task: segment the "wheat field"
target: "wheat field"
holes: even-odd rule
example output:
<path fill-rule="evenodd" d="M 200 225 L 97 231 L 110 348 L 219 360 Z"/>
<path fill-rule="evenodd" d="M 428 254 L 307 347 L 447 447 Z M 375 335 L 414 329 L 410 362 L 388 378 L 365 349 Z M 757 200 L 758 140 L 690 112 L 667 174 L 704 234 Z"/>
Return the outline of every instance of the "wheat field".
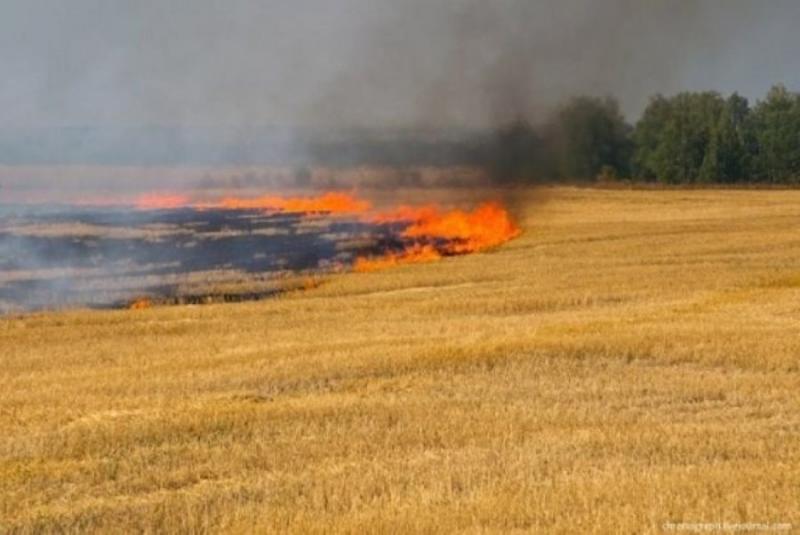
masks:
<path fill-rule="evenodd" d="M 416 532 L 673 533 L 679 523 L 759 523 L 786 532 L 800 528 L 800 191 L 550 189 L 543 192 L 519 191 L 514 194 L 523 236 L 491 252 L 372 273 L 335 275 L 314 288 L 255 303 L 155 308 L 131 311 L 70 311 L 0 318 L 0 533 L 231 532 Z"/>

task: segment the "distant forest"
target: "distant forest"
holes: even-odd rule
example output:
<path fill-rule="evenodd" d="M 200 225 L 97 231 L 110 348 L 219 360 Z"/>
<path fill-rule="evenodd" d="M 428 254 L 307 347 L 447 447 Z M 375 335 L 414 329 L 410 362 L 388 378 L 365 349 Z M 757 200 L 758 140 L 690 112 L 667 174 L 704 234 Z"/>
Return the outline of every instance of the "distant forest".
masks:
<path fill-rule="evenodd" d="M 221 128 L 161 127 L 117 128 L 73 127 L 49 129 L 0 129 L 0 165 L 49 164 L 161 165 L 264 165 L 291 166 L 299 179 L 308 178 L 311 166 L 348 167 L 363 165 L 388 166 L 403 170 L 423 166 L 468 166 L 486 169 L 485 175 L 500 184 L 591 181 L 632 180 L 672 184 L 751 183 L 800 185 L 800 95 L 778 84 L 753 105 L 736 93 L 726 97 L 716 92 L 685 92 L 672 96 L 654 95 L 635 124 L 626 122 L 615 99 L 582 96 L 569 99 L 538 124 L 520 119 L 493 129 L 382 129 L 358 128 L 296 129 L 275 127 Z"/>
<path fill-rule="evenodd" d="M 726 98 L 716 92 L 685 92 L 669 97 L 658 95 L 652 98 L 638 121 L 631 126 L 624 119 L 614 98 L 575 97 L 560 107 L 545 124 L 535 127 L 521 120 L 500 129 L 484 155 L 498 181 L 516 182 L 559 180 L 610 180 L 621 178 L 676 184 L 745 183 L 800 184 L 800 96 L 779 85 L 773 87 L 763 99 L 750 106 L 748 100 L 735 93 Z"/>

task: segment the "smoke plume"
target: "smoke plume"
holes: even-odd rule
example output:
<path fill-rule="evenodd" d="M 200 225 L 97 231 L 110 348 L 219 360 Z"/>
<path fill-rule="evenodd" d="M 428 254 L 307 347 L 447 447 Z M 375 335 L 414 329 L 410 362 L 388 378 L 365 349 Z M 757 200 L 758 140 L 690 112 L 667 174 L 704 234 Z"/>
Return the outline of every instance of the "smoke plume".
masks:
<path fill-rule="evenodd" d="M 0 128 L 106 127 L 114 129 L 151 126 L 239 128 L 268 125 L 291 128 L 396 127 L 481 127 L 517 116 L 541 113 L 571 93 L 618 95 L 628 116 L 639 112 L 650 94 L 688 89 L 716 89 L 760 96 L 771 82 L 797 83 L 800 70 L 787 68 L 799 39 L 791 26 L 800 11 L 800 4 L 784 0 L 761 3 L 740 0 L 662 2 L 569 0 L 557 2 L 450 0 L 336 0 L 254 1 L 179 0 L 163 2 L 9 0 L 0 19 L 0 64 L 5 69 L 0 94 Z M 173 143 L 180 144 L 181 131 L 175 131 Z"/>

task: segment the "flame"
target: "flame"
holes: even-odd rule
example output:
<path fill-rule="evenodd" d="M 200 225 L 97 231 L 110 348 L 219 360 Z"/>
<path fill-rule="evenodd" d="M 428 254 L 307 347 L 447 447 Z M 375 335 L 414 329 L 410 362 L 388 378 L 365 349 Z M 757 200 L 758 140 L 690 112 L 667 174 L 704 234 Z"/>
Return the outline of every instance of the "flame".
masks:
<path fill-rule="evenodd" d="M 379 257 L 357 257 L 353 269 L 359 272 L 375 271 L 397 265 L 435 261 L 443 256 L 471 253 L 499 245 L 517 236 L 521 232 L 503 206 L 495 202 L 485 202 L 472 211 L 454 210 L 445 212 L 434 203 L 417 206 L 401 205 L 394 209 L 367 215 L 372 206 L 370 202 L 346 193 L 328 192 L 318 197 L 283 197 L 271 195 L 252 198 L 225 197 L 220 202 L 195 206 L 229 209 L 259 209 L 292 213 L 361 214 L 361 220 L 376 224 L 404 223 L 408 225 L 399 236 L 410 243 L 401 252 L 391 251 Z"/>
<path fill-rule="evenodd" d="M 226 209 L 261 209 L 269 211 L 277 211 L 289 213 L 362 213 L 367 211 L 372 207 L 369 202 L 349 194 L 337 192 L 329 192 L 317 197 L 294 197 L 264 196 L 253 198 L 226 197 L 218 203 L 210 205 Z"/>
<path fill-rule="evenodd" d="M 449 245 L 445 246 L 446 252 L 452 254 L 461 254 L 479 251 L 499 245 L 519 235 L 520 231 L 511 219 L 509 213 L 497 202 L 486 202 L 477 207 L 474 211 L 470 212 L 459 210 L 454 210 L 441 215 L 437 214 L 418 221 L 409 227 L 403 232 L 403 236 L 410 238 L 430 237 L 450 240 Z"/>
<path fill-rule="evenodd" d="M 439 216 L 440 210 L 435 204 L 427 204 L 420 206 L 401 205 L 391 210 L 378 213 L 369 218 L 369 221 L 377 224 L 381 224 L 403 222 L 415 222 L 434 219 Z"/>
<path fill-rule="evenodd" d="M 370 272 L 377 271 L 403 264 L 408 264 L 428 262 L 440 259 L 442 255 L 434 246 L 430 245 L 413 244 L 400 253 L 389 253 L 380 257 L 358 257 L 355 262 L 353 269 L 357 272 Z"/>
<path fill-rule="evenodd" d="M 379 257 L 358 257 L 354 265 L 354 270 L 360 272 L 376 271 L 397 265 L 432 261 L 448 255 L 464 254 L 481 251 L 501 244 L 518 236 L 521 232 L 503 206 L 495 202 L 485 202 L 470 212 L 457 209 L 443 213 L 435 205 L 427 205 L 419 207 L 402 206 L 392 211 L 374 216 L 373 221 L 387 223 L 401 221 L 406 221 L 410 223 L 402 232 L 401 236 L 412 241 L 402 252 L 389 252 Z"/>
<path fill-rule="evenodd" d="M 357 215 L 361 221 L 379 225 L 400 225 L 401 231 L 394 233 L 404 247 L 401 251 L 390 250 L 379 256 L 363 256 L 356 258 L 352 268 L 359 272 L 370 272 L 398 265 L 435 261 L 445 256 L 465 254 L 481 251 L 501 244 L 518 236 L 520 231 L 505 208 L 498 202 L 486 202 L 469 211 L 458 209 L 446 211 L 435 204 L 413 205 L 400 205 L 395 208 L 375 213 L 370 202 L 348 193 L 331 191 L 318 196 L 308 196 L 284 197 L 276 195 L 265 195 L 257 197 L 225 197 L 218 201 L 206 202 L 193 201 L 186 195 L 167 193 L 150 193 L 139 196 L 134 203 L 138 209 L 172 209 L 186 207 L 197 209 L 250 210 L 263 210 L 269 212 L 313 214 L 344 214 Z M 131 308 L 145 308 L 150 305 L 149 299 L 133 302 Z"/>
<path fill-rule="evenodd" d="M 337 192 L 327 192 L 320 196 L 298 197 L 284 197 L 276 195 L 268 195 L 250 198 L 242 197 L 227 197 L 215 202 L 192 202 L 190 198 L 185 195 L 166 193 L 150 193 L 141 195 L 135 199 L 134 204 L 136 208 L 144 210 L 173 209 L 184 207 L 199 209 L 258 210 L 291 213 L 311 213 L 354 214 L 367 212 L 371 207 L 371 203 L 347 193 Z M 109 201 L 109 204 L 121 204 L 119 201 L 115 202 Z"/>

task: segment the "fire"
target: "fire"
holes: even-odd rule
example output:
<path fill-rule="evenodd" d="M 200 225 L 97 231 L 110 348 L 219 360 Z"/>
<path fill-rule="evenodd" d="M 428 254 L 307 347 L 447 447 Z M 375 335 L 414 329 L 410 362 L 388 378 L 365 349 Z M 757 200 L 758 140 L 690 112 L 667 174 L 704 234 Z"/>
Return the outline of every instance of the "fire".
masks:
<path fill-rule="evenodd" d="M 315 213 L 350 214 L 367 212 L 371 207 L 371 203 L 349 194 L 337 192 L 329 192 L 317 197 L 294 197 L 264 196 L 253 198 L 228 197 L 211 206 L 227 209 L 262 209 L 268 211 L 277 211 L 291 213 Z"/>
<path fill-rule="evenodd" d="M 172 209 L 181 208 L 235 210 L 262 210 L 267 212 L 314 214 L 355 215 L 360 221 L 378 225 L 390 225 L 402 249 L 387 250 L 384 254 L 376 256 L 363 256 L 356 258 L 352 269 L 359 272 L 375 271 L 398 265 L 434 261 L 446 256 L 465 254 L 481 251 L 501 244 L 519 235 L 520 231 L 505 208 L 498 202 L 486 202 L 469 211 L 457 209 L 447 211 L 435 204 L 413 205 L 401 205 L 389 210 L 373 212 L 371 202 L 348 193 L 332 191 L 316 196 L 285 197 L 277 195 L 266 195 L 255 197 L 225 197 L 218 201 L 206 202 L 194 201 L 186 195 L 167 193 L 150 193 L 139 196 L 134 203 L 138 209 Z M 146 308 L 147 304 L 134 304 L 133 308 Z"/>
<path fill-rule="evenodd" d="M 390 251 L 379 257 L 358 257 L 354 264 L 354 270 L 361 272 L 374 271 L 397 265 L 434 261 L 444 256 L 471 253 L 496 246 L 516 237 L 521 232 L 503 206 L 495 202 L 485 202 L 472 211 L 455 210 L 445 211 L 433 203 L 419 206 L 401 205 L 394 209 L 370 214 L 371 203 L 350 194 L 339 192 L 328 192 L 318 197 L 284 197 L 272 195 L 251 198 L 227 197 L 216 203 L 196 204 L 197 208 L 219 208 L 233 210 L 255 209 L 293 213 L 359 214 L 361 220 L 380 225 L 391 224 L 408 224 L 399 236 L 409 244 L 401 251 Z"/>
<path fill-rule="evenodd" d="M 298 197 L 285 197 L 274 195 L 268 195 L 250 198 L 242 197 L 226 197 L 216 202 L 192 202 L 190 198 L 184 195 L 152 193 L 142 195 L 136 198 L 134 203 L 136 208 L 145 210 L 162 209 L 174 209 L 184 207 L 199 209 L 256 210 L 262 210 L 270 212 L 304 213 L 354 214 L 367 212 L 371 207 L 371 203 L 347 193 L 337 192 L 328 192 L 320 196 Z"/>
<path fill-rule="evenodd" d="M 430 245 L 413 244 L 400 253 L 388 253 L 384 256 L 371 258 L 369 257 L 360 257 L 356 259 L 353 269 L 358 272 L 369 272 L 381 270 L 403 264 L 408 264 L 428 262 L 440 259 L 442 255 L 434 246 Z"/>
<path fill-rule="evenodd" d="M 402 252 L 390 252 L 378 258 L 359 257 L 354 264 L 354 270 L 361 272 L 375 271 L 397 265 L 432 261 L 448 255 L 464 254 L 481 251 L 501 244 L 519 235 L 520 231 L 503 206 L 495 202 L 485 202 L 470 212 L 457 209 L 442 213 L 440 209 L 433 205 L 418 207 L 402 206 L 395 210 L 374 217 L 373 221 L 386 223 L 406 221 L 410 224 L 402 231 L 401 236 L 411 242 Z"/>
<path fill-rule="evenodd" d="M 370 218 L 369 220 L 374 223 L 380 224 L 402 222 L 414 222 L 433 219 L 439 216 L 440 210 L 435 204 L 427 204 L 420 206 L 401 205 L 394 209 L 378 213 Z"/>
<path fill-rule="evenodd" d="M 459 254 L 474 252 L 499 245 L 517 236 L 520 231 L 511 219 L 509 213 L 497 202 L 486 202 L 477 207 L 474 211 L 470 212 L 459 210 L 454 210 L 441 215 L 437 214 L 419 220 L 404 231 L 403 236 L 410 238 L 439 238 L 451 241 L 445 248 L 446 253 Z"/>

